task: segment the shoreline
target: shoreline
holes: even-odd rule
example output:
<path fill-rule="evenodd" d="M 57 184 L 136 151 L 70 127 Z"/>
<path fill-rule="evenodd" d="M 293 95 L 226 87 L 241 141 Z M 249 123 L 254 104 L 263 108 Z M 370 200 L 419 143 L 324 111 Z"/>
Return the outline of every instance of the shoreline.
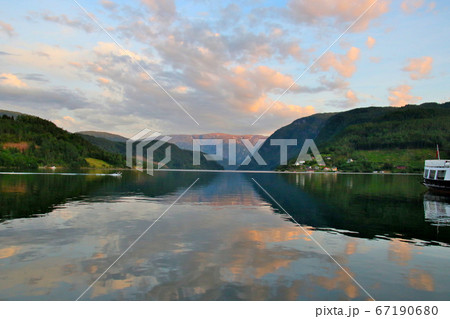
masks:
<path fill-rule="evenodd" d="M 312 171 L 273 171 L 247 170 L 218 170 L 196 169 L 155 169 L 154 172 L 185 172 L 208 173 L 233 173 L 237 174 L 241 173 L 248 174 L 256 173 L 261 174 L 326 174 L 333 175 L 337 174 L 346 175 L 394 175 L 417 176 L 422 176 L 422 173 L 385 173 L 363 172 L 344 172 L 340 171 L 336 172 Z M 136 169 L 126 168 L 81 168 L 78 170 L 86 170 L 121 171 L 137 171 Z M 27 174 L 37 174 L 36 170 L 32 171 L 15 171 L 12 170 L 8 171 L 0 171 L 0 175 Z M 49 168 L 38 168 L 37 170 L 53 171 L 53 173 L 49 172 L 44 174 L 53 174 L 58 175 L 62 174 L 63 172 L 58 172 L 57 170 L 65 170 L 69 168 L 56 168 L 56 170 L 53 170 Z M 64 172 L 66 174 L 74 174 L 81 175 L 84 173 L 68 172 Z M 9 168 L 0 168 L 6 170 Z"/>

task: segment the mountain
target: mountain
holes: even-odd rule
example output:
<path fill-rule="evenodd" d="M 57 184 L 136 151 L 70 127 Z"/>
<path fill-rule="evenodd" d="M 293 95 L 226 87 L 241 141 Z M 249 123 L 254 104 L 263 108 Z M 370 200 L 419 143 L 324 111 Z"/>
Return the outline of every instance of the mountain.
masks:
<path fill-rule="evenodd" d="M 193 156 L 192 151 L 182 149 L 176 145 L 171 143 L 167 143 L 163 146 L 171 146 L 171 161 L 166 164 L 168 168 L 185 169 L 201 169 L 222 170 L 223 168 L 217 161 L 207 161 L 202 151 L 199 165 L 193 165 Z M 126 143 L 127 139 L 119 135 L 102 132 L 79 132 L 78 135 L 90 143 L 97 146 L 106 151 L 119 154 L 126 156 Z M 157 148 L 153 154 L 155 162 L 159 162 L 165 158 L 165 151 L 166 147 Z M 146 156 L 146 150 L 157 141 L 150 143 L 144 147 L 144 156 Z"/>
<path fill-rule="evenodd" d="M 52 122 L 33 116 L 11 111 L 0 110 L 0 167 L 7 168 L 35 168 L 45 166 L 55 166 L 76 168 L 81 167 L 125 167 L 125 139 L 117 135 L 106 133 L 102 135 L 117 141 L 113 141 L 103 138 L 71 133 L 59 128 Z M 172 159 L 165 167 L 175 168 L 224 169 L 216 162 L 207 160 L 202 153 L 200 166 L 192 166 L 192 152 L 181 149 L 171 143 Z M 165 148 L 158 148 L 154 155 L 154 160 L 160 162 L 165 156 Z M 144 155 L 146 149 L 154 143 L 149 143 L 144 149 Z"/>
<path fill-rule="evenodd" d="M 0 167 L 35 168 L 43 166 L 86 167 L 91 165 L 107 166 L 111 165 L 120 167 L 124 165 L 124 161 L 123 156 L 105 151 L 98 147 L 93 145 L 77 135 L 68 132 L 58 127 L 52 122 L 36 117 L 15 112 L 9 111 L 0 111 L 1 116 L 0 119 Z"/>
<path fill-rule="evenodd" d="M 18 112 L 5 110 L 0 110 L 0 117 L 2 117 L 6 115 L 8 117 L 16 118 L 20 115 L 26 115 Z"/>
<path fill-rule="evenodd" d="M 318 137 L 318 143 L 324 146 L 346 148 L 360 150 L 385 149 L 398 148 L 404 149 L 409 148 L 435 148 L 438 143 L 444 149 L 448 149 L 450 140 L 450 102 L 441 104 L 435 103 L 426 103 L 419 105 L 408 105 L 400 108 L 392 107 L 373 107 L 353 110 L 339 114 L 339 118 L 335 117 L 331 118 L 324 129 L 320 133 Z M 340 126 L 338 129 L 336 123 Z"/>
<path fill-rule="evenodd" d="M 218 161 L 225 169 L 236 169 L 249 154 L 248 150 L 242 141 L 244 139 L 248 139 L 254 146 L 258 140 L 267 138 L 267 136 L 259 135 L 235 135 L 220 133 L 210 133 L 206 134 L 186 135 L 170 135 L 171 139 L 170 142 L 175 144 L 183 149 L 189 150 L 193 150 L 193 139 L 219 139 L 223 141 L 223 161 Z M 236 140 L 236 164 L 229 164 L 229 148 L 230 140 Z M 206 146 L 201 146 L 201 151 L 202 151 L 208 154 L 214 154 L 216 150 L 215 146 L 204 145 Z"/>
<path fill-rule="evenodd" d="M 223 141 L 223 160 L 217 162 L 226 169 L 236 169 L 249 153 L 242 141 L 243 139 L 247 139 L 254 145 L 258 140 L 267 138 L 266 136 L 260 135 L 235 135 L 220 133 L 210 133 L 206 134 L 186 135 L 169 135 L 171 139 L 169 143 L 174 144 L 180 148 L 180 149 L 192 151 L 193 149 L 193 139 L 219 139 Z M 127 139 L 121 136 L 104 132 L 84 131 L 86 132 L 77 132 L 81 135 L 94 144 L 100 146 L 109 151 L 117 152 L 117 148 L 122 146 L 116 144 L 92 139 L 92 137 L 105 139 L 111 142 L 125 142 Z M 229 144 L 232 139 L 236 140 L 236 165 L 229 165 Z M 207 154 L 212 154 L 216 153 L 215 146 L 204 145 L 206 146 L 201 146 L 201 151 Z"/>
<path fill-rule="evenodd" d="M 90 143 L 99 147 L 104 150 L 112 153 L 116 153 L 120 154 L 124 156 L 126 155 L 126 146 L 125 142 L 117 141 L 110 140 L 106 138 L 92 136 L 90 135 L 85 135 L 84 133 L 78 132 L 80 133 L 75 133 Z M 113 135 L 115 134 L 110 134 Z"/>
<path fill-rule="evenodd" d="M 280 146 L 271 146 L 270 141 L 274 139 L 297 139 L 297 146 L 288 146 L 288 158 L 298 155 L 305 139 L 315 139 L 329 118 L 330 118 L 336 113 L 320 113 L 298 119 L 290 124 L 279 129 L 272 134 L 264 143 L 259 150 L 259 153 L 268 165 L 261 166 L 252 158 L 250 163 L 246 166 L 240 166 L 239 170 L 272 170 L 278 167 L 280 163 Z"/>
<path fill-rule="evenodd" d="M 77 134 L 90 136 L 98 138 L 102 138 L 110 141 L 117 142 L 126 142 L 127 140 L 128 139 L 124 137 L 119 135 L 106 132 L 92 131 L 79 131 L 81 132 L 77 132 Z"/>
<path fill-rule="evenodd" d="M 347 119 L 348 123 L 339 127 L 335 133 L 331 135 L 332 127 L 343 119 L 330 118 L 325 130 L 321 131 L 317 139 L 318 145 L 323 152 L 331 155 L 331 160 L 329 164 L 337 166 L 344 170 L 355 171 L 361 171 L 386 170 L 402 172 L 422 172 L 424 160 L 436 158 L 436 144 L 441 148 L 441 157 L 448 157 L 450 153 L 450 102 L 441 104 L 435 103 L 426 103 L 419 105 L 409 105 L 399 108 L 368 108 L 348 111 L 343 114 Z M 351 163 L 346 162 L 351 158 Z"/>
<path fill-rule="evenodd" d="M 450 102 L 441 104 L 435 103 L 426 103 L 419 105 L 407 105 L 403 107 L 371 107 L 359 108 L 339 113 L 317 114 L 297 120 L 290 124 L 278 130 L 271 135 L 259 152 L 269 165 L 260 167 L 252 161 L 251 166 L 239 169 L 276 169 L 279 163 L 279 147 L 269 145 L 269 140 L 277 138 L 298 138 L 298 147 L 288 147 L 290 160 L 288 167 L 278 167 L 281 169 L 295 169 L 295 160 L 300 150 L 305 138 L 313 138 L 328 166 L 336 166 L 340 169 L 352 171 L 364 171 L 383 170 L 417 172 L 423 170 L 423 160 L 434 157 L 436 147 L 438 143 L 444 156 L 450 153 L 450 109 Z"/>

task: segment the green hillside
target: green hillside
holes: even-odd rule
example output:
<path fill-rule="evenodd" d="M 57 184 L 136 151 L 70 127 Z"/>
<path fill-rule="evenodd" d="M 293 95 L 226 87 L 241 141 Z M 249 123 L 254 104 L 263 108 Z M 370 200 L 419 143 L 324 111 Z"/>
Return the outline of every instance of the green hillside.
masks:
<path fill-rule="evenodd" d="M 435 103 L 426 103 L 419 105 L 409 105 L 400 108 L 394 107 L 371 107 L 354 109 L 349 111 L 330 114 L 317 114 L 297 120 L 290 124 L 276 131 L 265 143 L 259 152 L 269 165 L 259 167 L 254 163 L 245 169 L 287 169 L 294 170 L 306 168 L 293 165 L 305 138 L 314 139 L 328 167 L 334 166 L 341 170 L 370 172 L 381 170 L 387 170 L 397 172 L 421 172 L 425 159 L 435 158 L 437 144 L 439 144 L 442 157 L 448 157 L 450 153 L 450 102 L 441 104 Z M 289 147 L 290 151 L 288 155 L 290 166 L 279 166 L 279 147 L 270 146 L 270 139 L 279 139 L 297 138 L 299 146 L 295 147 Z M 313 161 L 308 166 L 315 166 Z"/>
<path fill-rule="evenodd" d="M 58 127 L 52 122 L 32 116 L 12 113 L 12 115 L 8 115 L 6 111 L 2 111 L 3 115 L 0 118 L 0 167 L 17 168 L 36 168 L 40 166 L 86 167 L 90 165 L 86 162 L 86 158 L 91 158 L 103 161 L 113 166 L 118 167 L 124 166 L 124 159 L 122 155 L 108 152 L 88 142 L 78 135 L 70 133 Z"/>
<path fill-rule="evenodd" d="M 436 157 L 436 144 L 440 146 L 442 157 L 448 157 L 450 148 L 450 103 L 438 104 L 434 102 L 420 105 L 410 105 L 400 108 L 372 108 L 371 117 L 362 118 L 355 114 L 345 114 L 353 121 L 334 134 L 328 134 L 324 131 L 319 134 L 317 141 L 321 151 L 332 156 L 328 164 L 336 166 L 344 170 L 359 171 L 388 170 L 392 171 L 419 172 L 423 170 L 424 160 Z M 346 163 L 351 158 L 354 162 Z M 328 129 L 328 125 L 324 126 Z"/>
<path fill-rule="evenodd" d="M 387 112 L 379 108 L 372 114 L 370 119 L 366 120 L 355 121 L 355 124 L 348 124 L 344 128 L 333 135 L 326 132 L 321 132 L 318 137 L 317 142 L 322 145 L 336 148 L 354 150 L 394 149 L 425 148 L 435 148 L 438 143 L 442 149 L 448 149 L 450 140 L 450 103 L 440 104 L 433 104 L 429 103 L 418 106 L 414 105 L 408 106 L 401 108 L 389 108 Z M 345 114 L 346 112 L 342 115 L 358 119 L 354 114 Z"/>

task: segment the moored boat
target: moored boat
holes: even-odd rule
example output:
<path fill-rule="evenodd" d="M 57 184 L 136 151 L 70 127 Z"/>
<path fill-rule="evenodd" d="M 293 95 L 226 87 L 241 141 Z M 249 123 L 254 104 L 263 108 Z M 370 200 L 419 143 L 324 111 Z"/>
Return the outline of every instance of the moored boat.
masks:
<path fill-rule="evenodd" d="M 442 193 L 450 195 L 450 160 L 437 160 L 425 160 L 424 177 L 423 184 L 433 192 Z"/>

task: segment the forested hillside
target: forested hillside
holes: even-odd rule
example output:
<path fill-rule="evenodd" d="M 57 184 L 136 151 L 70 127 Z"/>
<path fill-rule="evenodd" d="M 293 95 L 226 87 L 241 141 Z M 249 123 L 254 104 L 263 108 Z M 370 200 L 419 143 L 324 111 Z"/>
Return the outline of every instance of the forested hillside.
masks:
<path fill-rule="evenodd" d="M 430 104 L 414 105 L 406 106 L 402 108 L 386 108 L 387 112 L 381 108 L 372 108 L 378 112 L 373 112 L 368 119 L 361 119 L 357 115 L 345 112 L 342 117 L 355 118 L 354 123 L 350 123 L 335 131 L 335 135 L 329 132 L 329 122 L 325 127 L 328 131 L 321 131 L 316 142 L 324 146 L 346 150 L 363 150 L 386 149 L 399 148 L 397 149 L 420 148 L 435 148 L 438 143 L 442 149 L 448 149 L 450 133 L 450 103 L 440 104 L 428 103 Z M 340 123 L 344 122 L 339 118 Z M 330 122 L 335 119 L 331 118 Z"/>
<path fill-rule="evenodd" d="M 337 166 L 343 170 L 356 171 L 362 171 L 385 170 L 403 172 L 420 172 L 423 168 L 424 160 L 436 158 L 436 145 L 440 146 L 442 158 L 450 155 L 450 103 L 438 104 L 434 102 L 420 105 L 410 105 L 400 108 L 372 108 L 377 112 L 372 112 L 370 117 L 362 119 L 355 114 L 343 114 L 354 119 L 352 123 L 343 127 L 334 134 L 330 134 L 329 131 L 321 131 L 317 139 L 321 151 L 326 154 L 330 154 L 331 159 L 328 164 Z M 329 130 L 329 125 L 324 126 Z M 347 163 L 351 158 L 352 162 Z"/>
<path fill-rule="evenodd" d="M 426 103 L 419 105 L 408 105 L 400 108 L 396 107 L 374 107 L 360 108 L 338 113 L 317 114 L 297 120 L 273 133 L 260 150 L 261 155 L 269 165 L 259 167 L 253 162 L 250 169 L 297 169 L 294 164 L 305 138 L 314 139 L 328 166 L 350 171 L 361 171 L 386 170 L 404 172 L 420 172 L 423 168 L 423 160 L 435 157 L 437 144 L 439 144 L 443 158 L 450 154 L 450 102 L 441 104 L 435 103 Z M 289 167 L 279 167 L 279 147 L 270 146 L 270 139 L 298 138 L 298 147 L 289 147 Z"/>
<path fill-rule="evenodd" d="M 90 165 L 86 162 L 87 157 L 102 161 L 114 166 L 119 167 L 124 166 L 124 159 L 122 155 L 108 152 L 88 142 L 78 135 L 70 133 L 58 127 L 52 122 L 28 115 L 9 115 L 4 110 L 0 119 L 0 167 L 35 168 L 43 166 L 86 167 Z"/>

